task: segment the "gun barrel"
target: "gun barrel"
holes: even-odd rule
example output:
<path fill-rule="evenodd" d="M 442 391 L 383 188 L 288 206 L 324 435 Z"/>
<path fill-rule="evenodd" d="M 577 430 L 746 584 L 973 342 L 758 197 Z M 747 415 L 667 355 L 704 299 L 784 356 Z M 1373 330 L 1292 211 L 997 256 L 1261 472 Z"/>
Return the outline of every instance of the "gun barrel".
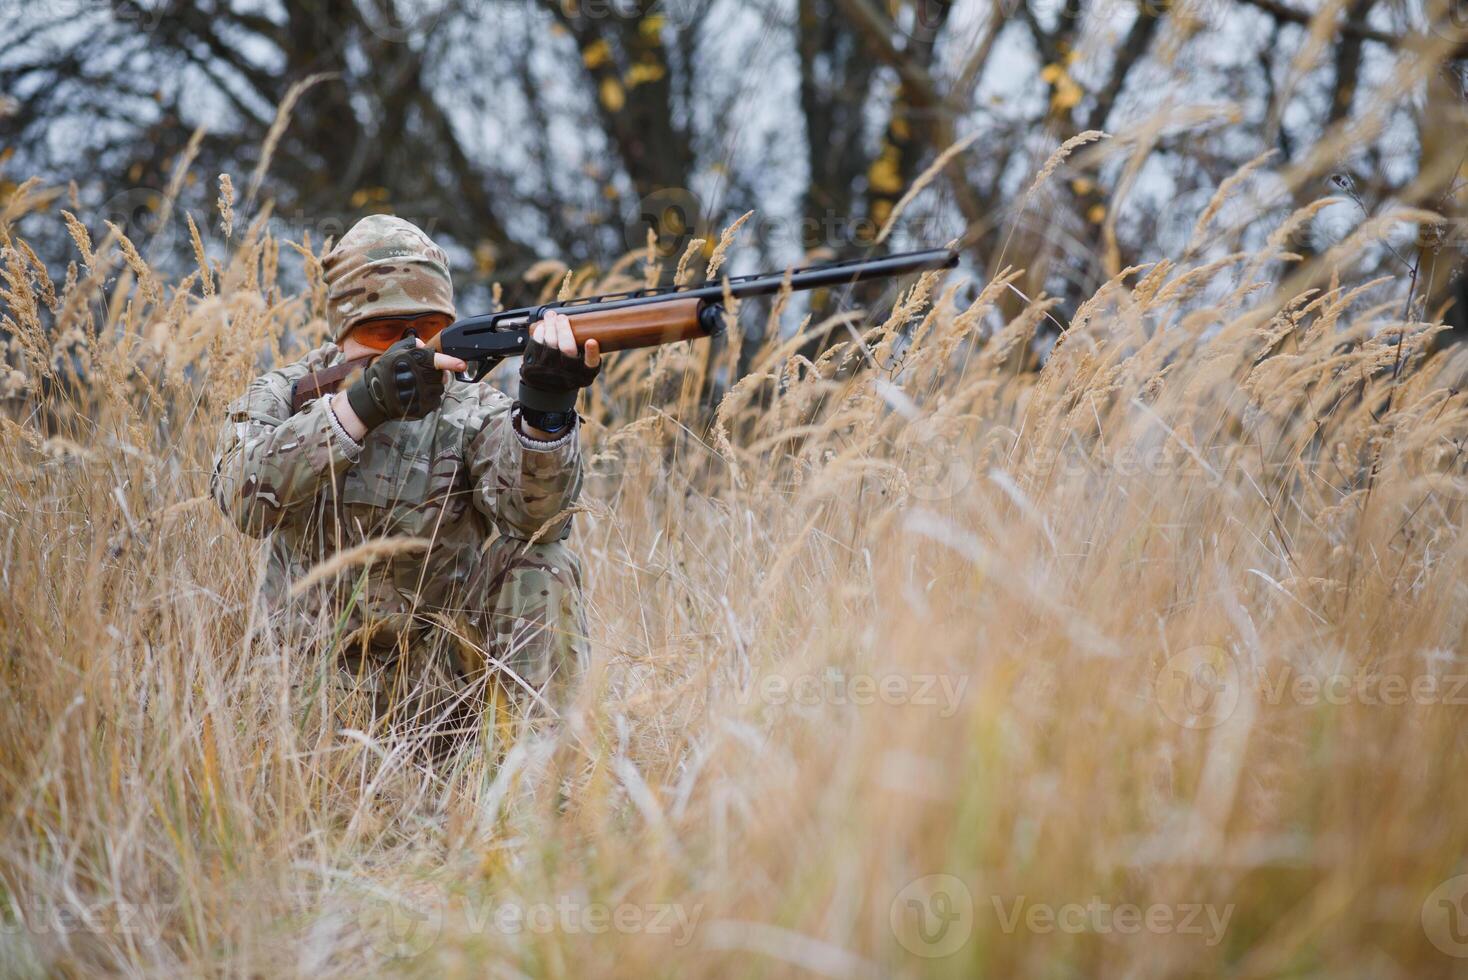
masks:
<path fill-rule="evenodd" d="M 959 255 L 951 249 L 932 249 L 897 254 L 873 259 L 860 259 L 795 269 L 787 273 L 768 273 L 728 279 L 729 292 L 737 299 L 778 293 L 787 282 L 793 291 L 844 286 L 871 279 L 889 278 L 916 272 L 956 267 Z M 574 299 L 549 304 L 541 309 L 555 309 L 569 315 L 648 305 L 680 298 L 718 302 L 724 298 L 725 288 L 722 282 L 699 286 L 657 289 L 585 299 Z"/>
<path fill-rule="evenodd" d="M 606 341 L 605 350 L 626 349 L 716 333 L 723 323 L 717 308 L 728 292 L 737 298 L 776 294 L 787 286 L 794 291 L 846 286 L 865 281 L 957 266 L 959 256 L 951 249 L 929 249 L 870 259 L 860 259 L 795 269 L 786 272 L 752 275 L 691 287 L 662 287 L 623 293 L 559 301 L 540 306 L 469 317 L 456 322 L 435 338 L 434 347 L 469 361 L 482 361 L 481 377 L 489 360 L 522 354 L 531 325 L 551 309 L 583 322 L 588 333 Z M 666 304 L 669 310 L 629 316 L 618 312 Z M 646 330 L 637 325 L 646 319 Z"/>
<path fill-rule="evenodd" d="M 873 259 L 855 260 L 794 270 L 789 275 L 790 287 L 796 291 L 843 286 L 870 279 L 894 277 L 916 272 L 955 267 L 959 261 L 957 253 L 947 248 L 897 254 Z M 786 277 L 781 273 L 730 281 L 735 297 L 776 293 L 783 286 Z"/>

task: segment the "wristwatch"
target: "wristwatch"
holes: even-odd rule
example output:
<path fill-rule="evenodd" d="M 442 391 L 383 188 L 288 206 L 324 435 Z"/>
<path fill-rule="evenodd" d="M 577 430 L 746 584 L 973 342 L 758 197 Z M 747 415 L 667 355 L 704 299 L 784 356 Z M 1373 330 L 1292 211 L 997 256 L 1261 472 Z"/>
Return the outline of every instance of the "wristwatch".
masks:
<path fill-rule="evenodd" d="M 577 416 L 574 408 L 564 411 L 549 411 L 531 408 L 517 401 L 515 407 L 524 423 L 548 433 L 557 433 L 575 423 Z"/>

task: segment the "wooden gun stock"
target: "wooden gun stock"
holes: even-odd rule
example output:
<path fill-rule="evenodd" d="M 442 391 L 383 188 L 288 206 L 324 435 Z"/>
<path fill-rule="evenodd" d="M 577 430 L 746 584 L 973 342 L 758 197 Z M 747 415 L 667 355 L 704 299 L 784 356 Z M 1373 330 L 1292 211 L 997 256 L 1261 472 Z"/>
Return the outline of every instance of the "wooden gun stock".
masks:
<path fill-rule="evenodd" d="M 335 394 L 338 390 L 342 381 L 354 371 L 364 368 L 372 359 L 372 355 L 353 360 L 341 362 L 331 367 L 312 372 L 296 382 L 292 390 L 291 414 L 295 414 L 301 411 L 307 403 L 318 398 Z"/>

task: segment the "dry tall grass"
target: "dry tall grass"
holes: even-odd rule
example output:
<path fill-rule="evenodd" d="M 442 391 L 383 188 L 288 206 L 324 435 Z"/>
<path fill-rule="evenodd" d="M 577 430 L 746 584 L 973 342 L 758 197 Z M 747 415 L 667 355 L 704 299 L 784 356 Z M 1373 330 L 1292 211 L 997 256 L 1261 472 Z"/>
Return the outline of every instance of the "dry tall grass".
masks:
<path fill-rule="evenodd" d="M 65 284 L 54 285 L 14 231 L 18 217 L 49 200 L 32 186 L 13 199 L 3 221 L 6 329 L 13 332 L 0 454 L 4 661 L 0 673 L 0 957 L 5 973 L 563 975 L 910 975 L 1446 975 L 1468 948 L 1454 911 L 1468 838 L 1464 756 L 1464 442 L 1468 421 L 1457 358 L 1428 350 L 1431 326 L 1396 320 L 1402 304 L 1348 278 L 1353 243 L 1335 257 L 1348 281 L 1317 291 L 1269 286 L 1290 237 L 1211 265 L 1163 262 L 1116 277 L 1086 304 L 1041 372 L 1016 373 L 1012 355 L 1047 315 L 1043 301 L 998 324 L 1004 276 L 960 306 L 955 283 L 925 278 L 886 322 L 861 326 L 869 351 L 842 344 L 813 364 L 772 340 L 710 420 L 698 414 L 706 347 L 618 355 L 592 399 L 585 439 L 593 470 L 574 542 L 585 558 L 596 662 L 558 731 L 430 768 L 415 755 L 344 729 L 298 694 L 331 657 L 330 642 L 279 649 L 253 613 L 259 554 L 204 499 L 221 408 L 267 360 L 290 358 L 322 334 L 322 295 L 311 245 L 283 249 L 261 226 L 235 227 L 226 261 L 165 282 L 125 239 L 69 219 L 79 253 Z M 302 262 L 311 285 L 297 293 L 277 285 L 281 262 Z"/>

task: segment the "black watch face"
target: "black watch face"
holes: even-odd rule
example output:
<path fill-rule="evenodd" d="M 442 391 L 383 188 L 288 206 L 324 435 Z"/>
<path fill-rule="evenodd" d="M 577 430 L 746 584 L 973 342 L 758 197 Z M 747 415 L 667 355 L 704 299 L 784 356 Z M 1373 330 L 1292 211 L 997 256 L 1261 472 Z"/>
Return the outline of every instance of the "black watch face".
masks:
<path fill-rule="evenodd" d="M 521 417 L 528 424 L 544 431 L 554 431 L 565 428 L 574 422 L 576 416 L 574 412 L 549 412 L 533 410 L 521 406 Z"/>

